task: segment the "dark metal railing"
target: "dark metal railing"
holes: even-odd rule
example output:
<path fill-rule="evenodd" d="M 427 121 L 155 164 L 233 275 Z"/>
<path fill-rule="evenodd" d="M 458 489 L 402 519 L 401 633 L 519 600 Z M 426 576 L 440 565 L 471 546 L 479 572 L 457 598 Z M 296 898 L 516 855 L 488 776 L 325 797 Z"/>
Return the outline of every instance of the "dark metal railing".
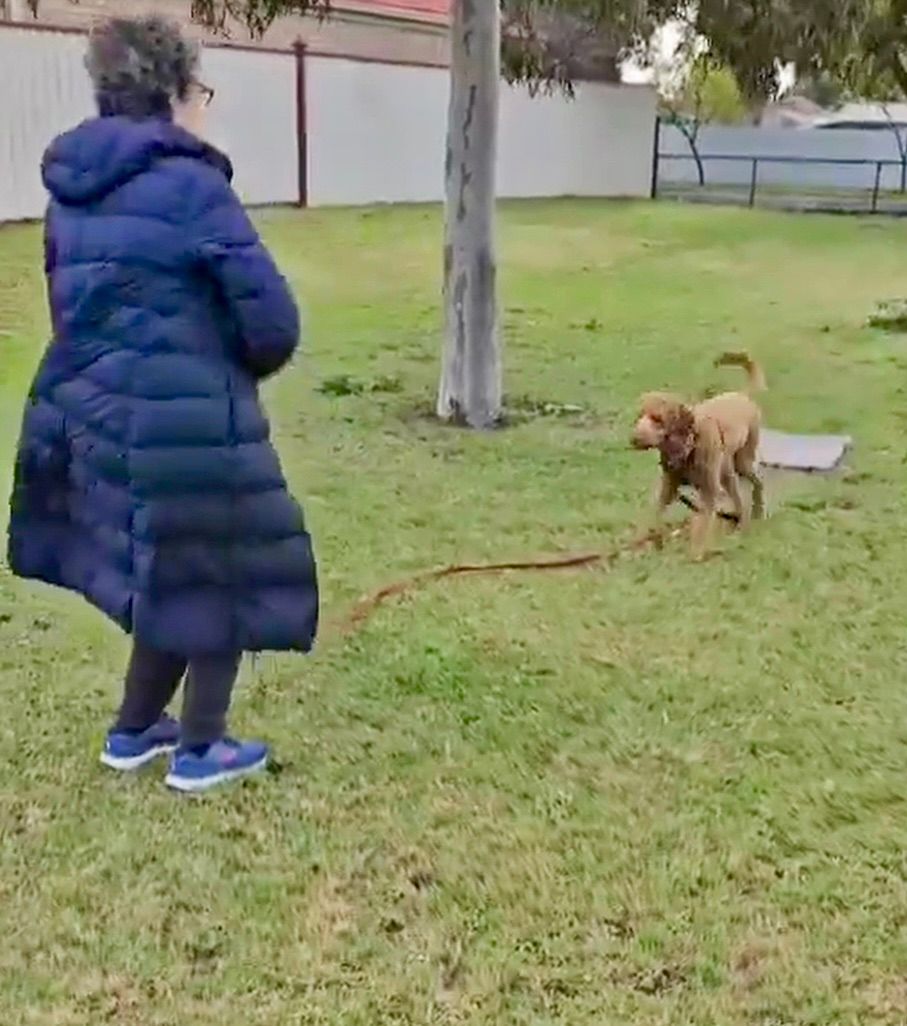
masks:
<path fill-rule="evenodd" d="M 893 159 L 836 158 L 795 156 L 762 156 L 723 154 L 704 154 L 659 152 L 656 148 L 652 180 L 653 184 L 652 195 L 657 197 L 659 164 L 664 160 L 694 161 L 700 168 L 708 162 L 749 162 L 751 166 L 749 181 L 748 206 L 754 207 L 759 181 L 759 165 L 777 165 L 782 164 L 838 166 L 861 166 L 874 168 L 873 186 L 871 192 L 871 213 L 878 213 L 883 168 L 889 167 L 899 168 L 901 172 L 900 183 L 900 192 L 904 192 L 907 185 L 907 162 Z M 854 187 L 842 186 L 839 191 L 859 191 Z M 734 183 L 714 183 L 724 185 Z"/>

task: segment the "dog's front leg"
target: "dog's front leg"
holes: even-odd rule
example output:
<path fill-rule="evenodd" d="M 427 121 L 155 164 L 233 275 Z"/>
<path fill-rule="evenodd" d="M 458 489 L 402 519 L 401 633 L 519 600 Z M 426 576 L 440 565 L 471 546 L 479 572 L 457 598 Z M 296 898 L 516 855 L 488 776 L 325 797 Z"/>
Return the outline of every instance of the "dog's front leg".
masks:
<path fill-rule="evenodd" d="M 695 561 L 700 561 L 704 559 L 711 546 L 711 542 L 716 518 L 716 511 L 715 500 L 711 497 L 707 498 L 703 497 L 702 506 L 699 512 L 694 515 L 691 526 L 691 548 L 692 556 Z"/>
<path fill-rule="evenodd" d="M 694 517 L 691 527 L 691 546 L 693 558 L 698 561 L 703 559 L 710 547 L 717 515 L 718 502 L 722 494 L 722 463 L 715 461 L 704 477 L 699 489 L 700 512 Z"/>
<path fill-rule="evenodd" d="M 664 533 L 664 522 L 666 510 L 676 499 L 679 488 L 679 483 L 675 476 L 663 471 L 656 502 L 652 535 L 657 546 L 662 544 Z"/>

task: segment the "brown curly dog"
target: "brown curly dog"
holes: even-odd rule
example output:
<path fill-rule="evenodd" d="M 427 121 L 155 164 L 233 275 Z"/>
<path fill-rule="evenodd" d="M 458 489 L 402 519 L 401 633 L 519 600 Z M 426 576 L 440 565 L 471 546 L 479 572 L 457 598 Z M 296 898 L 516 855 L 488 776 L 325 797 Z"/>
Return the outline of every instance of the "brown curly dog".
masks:
<path fill-rule="evenodd" d="M 692 551 L 695 558 L 703 558 L 710 544 L 719 499 L 724 491 L 730 497 L 739 526 L 746 527 L 751 517 L 759 519 L 764 515 L 763 484 L 757 472 L 757 456 L 761 419 L 760 408 L 747 392 L 728 392 L 690 406 L 674 395 L 652 392 L 642 398 L 641 409 L 632 434 L 632 445 L 640 450 L 659 449 L 662 477 L 656 512 L 656 536 L 662 536 L 664 511 L 675 500 L 682 485 L 692 486 L 698 492 L 699 505 L 693 519 L 691 534 Z M 716 366 L 730 365 L 743 367 L 747 371 L 749 392 L 765 389 L 766 385 L 761 368 L 745 353 L 726 353 L 716 361 Z M 740 493 L 739 478 L 744 478 L 752 484 L 752 510 L 746 509 Z"/>

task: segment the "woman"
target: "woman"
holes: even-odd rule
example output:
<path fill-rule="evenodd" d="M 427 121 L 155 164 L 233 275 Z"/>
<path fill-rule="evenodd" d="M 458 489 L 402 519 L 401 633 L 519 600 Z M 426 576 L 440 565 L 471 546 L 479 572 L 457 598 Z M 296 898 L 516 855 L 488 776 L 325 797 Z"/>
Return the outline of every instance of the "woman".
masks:
<path fill-rule="evenodd" d="M 257 382 L 284 367 L 298 345 L 299 323 L 294 300 L 230 187 L 231 163 L 200 138 L 201 113 L 214 94 L 197 80 L 198 50 L 176 27 L 158 18 L 111 20 L 91 36 L 86 64 L 95 89 L 99 114 L 54 141 L 43 158 L 43 178 L 51 196 L 45 230 L 45 263 L 54 333 L 27 402 L 11 501 L 9 556 L 13 572 L 79 592 L 133 636 L 120 713 L 106 739 L 101 761 L 117 770 L 131 770 L 172 751 L 168 785 L 195 792 L 266 766 L 267 746 L 226 737 L 226 717 L 242 651 L 311 649 L 317 622 L 317 574 L 302 514 L 288 492 L 258 399 Z M 181 723 L 171 720 L 164 711 L 185 676 Z"/>

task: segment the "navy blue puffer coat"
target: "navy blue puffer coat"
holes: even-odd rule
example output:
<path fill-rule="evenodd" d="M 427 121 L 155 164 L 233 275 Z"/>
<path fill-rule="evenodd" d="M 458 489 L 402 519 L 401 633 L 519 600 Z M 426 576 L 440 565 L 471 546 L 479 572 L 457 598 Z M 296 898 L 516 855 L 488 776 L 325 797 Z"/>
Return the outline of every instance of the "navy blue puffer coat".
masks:
<path fill-rule="evenodd" d="M 11 502 L 9 559 L 13 572 L 79 592 L 135 637 L 160 650 L 187 656 L 210 652 L 309 649 L 315 636 L 318 603 L 314 561 L 301 510 L 289 494 L 259 401 L 257 382 L 283 367 L 297 347 L 299 326 L 295 301 L 230 187 L 231 166 L 224 156 L 167 120 L 106 117 L 87 121 L 51 144 L 42 168 L 51 199 L 46 222 L 46 267 L 54 335 L 37 372 L 26 407 Z"/>

